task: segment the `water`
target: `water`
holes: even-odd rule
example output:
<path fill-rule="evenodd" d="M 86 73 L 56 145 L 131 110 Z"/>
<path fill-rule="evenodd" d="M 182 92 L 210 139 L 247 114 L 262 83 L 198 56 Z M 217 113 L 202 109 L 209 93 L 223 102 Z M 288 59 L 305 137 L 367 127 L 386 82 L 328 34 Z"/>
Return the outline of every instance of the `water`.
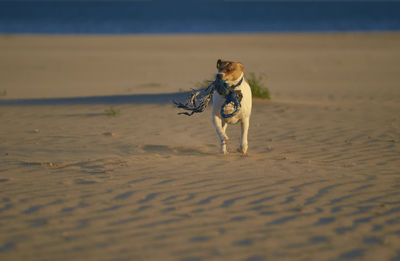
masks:
<path fill-rule="evenodd" d="M 337 2 L 321 1 L 310 1 L 306 2 L 298 1 L 224 1 L 220 0 L 208 1 L 191 0 L 183 1 L 98 1 L 94 0 L 86 1 L 39 1 L 35 0 L 27 1 L 0 1 L 0 33 L 47 34 L 116 34 L 213 33 L 293 32 L 369 31 L 400 31 L 400 2 L 371 1 L 367 2 L 355 1 L 341 1 Z"/>

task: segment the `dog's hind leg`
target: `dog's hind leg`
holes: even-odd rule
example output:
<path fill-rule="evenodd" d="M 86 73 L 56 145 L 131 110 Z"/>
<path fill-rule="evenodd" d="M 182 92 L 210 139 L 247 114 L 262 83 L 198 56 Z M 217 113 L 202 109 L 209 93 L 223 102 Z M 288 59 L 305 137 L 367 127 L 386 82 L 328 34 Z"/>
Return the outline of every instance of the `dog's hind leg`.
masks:
<path fill-rule="evenodd" d="M 243 155 L 247 155 L 248 143 L 248 136 L 249 122 L 249 118 L 246 118 L 241 121 L 241 144 L 239 150 Z"/>
<path fill-rule="evenodd" d="M 229 139 L 225 132 L 227 127 L 227 123 L 223 122 L 221 118 L 216 115 L 213 116 L 213 121 L 215 128 L 220 140 L 220 149 L 221 153 L 226 154 L 227 154 L 227 151 L 226 146 Z"/>

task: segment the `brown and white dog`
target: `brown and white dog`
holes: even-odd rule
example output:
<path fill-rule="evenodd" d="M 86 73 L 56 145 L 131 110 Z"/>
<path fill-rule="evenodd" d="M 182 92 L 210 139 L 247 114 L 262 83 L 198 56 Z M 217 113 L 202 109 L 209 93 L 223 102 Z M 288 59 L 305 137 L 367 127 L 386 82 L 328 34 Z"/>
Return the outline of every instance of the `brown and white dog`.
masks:
<path fill-rule="evenodd" d="M 218 74 L 215 76 L 227 82 L 231 86 L 238 85 L 234 89 L 235 91 L 240 91 L 242 96 L 241 103 L 240 101 L 241 106 L 240 110 L 234 116 L 227 118 L 223 118 L 220 113 L 221 107 L 225 102 L 225 97 L 216 92 L 213 97 L 213 109 L 212 113 L 213 117 L 213 122 L 217 133 L 220 139 L 221 153 L 227 154 L 226 146 L 229 139 L 226 133 L 227 124 L 235 124 L 240 121 L 241 123 L 241 136 L 240 145 L 238 151 L 245 155 L 247 154 L 248 144 L 248 132 L 252 106 L 252 96 L 251 89 L 244 75 L 244 66 L 239 62 L 226 61 L 219 59 L 217 63 Z M 230 104 L 225 107 L 224 113 L 227 114 L 233 112 L 234 108 Z"/>

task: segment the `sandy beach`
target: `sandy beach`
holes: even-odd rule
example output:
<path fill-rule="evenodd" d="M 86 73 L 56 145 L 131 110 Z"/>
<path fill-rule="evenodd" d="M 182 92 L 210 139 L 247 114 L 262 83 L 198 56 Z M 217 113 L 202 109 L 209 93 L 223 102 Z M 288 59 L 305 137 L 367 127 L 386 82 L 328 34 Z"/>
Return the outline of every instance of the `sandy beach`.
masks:
<path fill-rule="evenodd" d="M 87 36 L 0 36 L 0 260 L 244 260 L 248 261 L 271 260 L 400 260 L 400 33 L 354 34 L 186 35 Z M 211 121 L 211 106 L 203 113 L 190 117 L 178 115 L 170 100 L 195 87 L 198 82 L 212 78 L 218 58 L 243 62 L 247 73 L 263 74 L 272 96 L 270 101 L 254 99 L 249 135 L 249 157 L 237 153 L 240 125 L 228 127 L 230 155 L 219 155 L 217 136 Z"/>

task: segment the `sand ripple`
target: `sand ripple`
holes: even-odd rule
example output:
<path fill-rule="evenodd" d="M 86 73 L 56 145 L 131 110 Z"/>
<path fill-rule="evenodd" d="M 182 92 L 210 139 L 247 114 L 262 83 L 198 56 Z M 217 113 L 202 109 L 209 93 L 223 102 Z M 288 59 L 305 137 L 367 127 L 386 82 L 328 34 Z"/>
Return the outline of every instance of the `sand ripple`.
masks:
<path fill-rule="evenodd" d="M 114 98 L 49 99 L 47 104 L 3 104 L 0 108 L 0 260 L 243 260 L 400 260 L 400 141 L 399 50 L 398 37 L 382 36 L 313 36 L 293 36 L 241 38 L 244 45 L 251 38 L 247 65 L 264 69 L 280 80 L 271 83 L 275 97 L 269 102 L 255 100 L 249 135 L 249 157 L 243 157 L 236 152 L 240 131 L 238 125 L 228 128 L 230 155 L 218 155 L 217 137 L 211 122 L 210 111 L 191 117 L 178 116 L 172 106 L 152 100 L 154 96 L 145 95 L 147 102 L 130 104 L 139 97 L 119 97 L 120 103 L 112 104 L 119 113 L 116 117 L 105 114 Z M 149 59 L 166 56 L 161 65 L 176 59 L 174 71 L 193 57 L 209 60 L 227 47 L 210 52 L 210 41 L 194 44 L 196 50 L 182 56 L 184 49 L 174 52 L 177 43 L 168 37 L 171 51 L 141 56 L 143 65 L 153 66 Z M 53 75 L 63 71 L 55 48 L 39 48 L 36 42 L 33 60 L 25 59 L 26 52 L 21 52 L 20 59 L 31 64 L 47 58 L 55 63 Z M 99 54 L 108 54 L 105 64 L 125 61 L 128 51 L 120 51 L 121 38 L 115 50 L 102 42 Z M 120 79 L 119 70 L 111 67 L 105 72 L 94 66 L 92 75 L 111 71 Z M 10 63 L 19 52 L 1 52 Z M 92 50 L 94 57 L 86 60 L 97 65 L 96 51 L 89 47 L 78 54 Z M 3 39 L 2 44 L 12 51 L 11 39 Z M 123 66 L 131 80 L 132 66 Z M 203 44 L 207 50 L 195 55 Z M 193 81 L 193 75 L 179 72 Z M 3 71 L 15 68 L 5 65 Z"/>

